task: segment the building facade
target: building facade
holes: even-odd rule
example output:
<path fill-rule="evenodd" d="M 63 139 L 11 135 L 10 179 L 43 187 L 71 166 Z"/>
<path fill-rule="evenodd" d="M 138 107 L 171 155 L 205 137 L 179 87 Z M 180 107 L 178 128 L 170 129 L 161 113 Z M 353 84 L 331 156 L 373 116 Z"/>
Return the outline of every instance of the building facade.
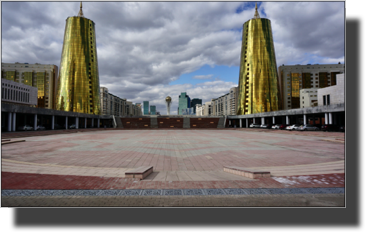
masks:
<path fill-rule="evenodd" d="M 141 103 L 135 103 L 137 104 L 133 105 L 134 112 L 134 116 L 141 116 L 143 114 L 142 111 Z"/>
<path fill-rule="evenodd" d="M 56 103 L 56 109 L 60 110 L 98 115 L 101 113 L 100 102 L 100 91 L 97 54 L 95 30 L 95 23 L 91 20 L 84 17 L 82 10 L 82 2 L 77 16 L 67 18 L 66 23 L 59 75 L 58 89 Z"/>
<path fill-rule="evenodd" d="M 18 104 L 20 105 L 37 106 L 38 101 L 37 98 L 38 91 L 37 87 L 34 87 L 2 78 L 1 81 L 1 100 L 2 102 Z"/>
<path fill-rule="evenodd" d="M 131 116 L 133 112 L 132 107 L 132 102 L 126 101 L 128 100 L 124 98 L 120 98 L 108 92 L 108 88 L 104 87 L 100 87 L 100 92 L 101 114 L 104 115 L 111 115 L 124 117 L 125 116 Z"/>
<path fill-rule="evenodd" d="M 36 105 L 38 108 L 55 109 L 55 102 L 56 92 L 58 77 L 58 67 L 55 65 L 38 64 L 40 63 L 32 64 L 15 62 L 14 64 L 10 63 L 2 63 L 2 78 L 22 84 L 33 87 L 37 88 L 38 92 L 37 101 Z"/>
<path fill-rule="evenodd" d="M 202 99 L 196 98 L 192 99 L 191 100 L 190 105 L 193 109 L 194 113 L 196 112 L 196 105 L 198 104 L 202 105 Z"/>
<path fill-rule="evenodd" d="M 325 64 L 321 65 L 317 64 L 311 65 L 312 64 L 304 65 L 295 65 L 281 66 L 278 68 L 279 76 L 279 80 L 281 88 L 280 93 L 282 97 L 282 107 L 284 110 L 291 109 L 302 108 L 302 102 L 300 98 L 300 89 L 318 89 L 337 85 L 337 75 L 345 72 L 345 65 L 339 63 L 337 64 Z"/>
<path fill-rule="evenodd" d="M 211 116 L 212 114 L 212 103 L 210 100 L 209 102 L 205 102 L 204 106 L 203 104 L 204 109 L 203 110 L 204 116 Z"/>
<path fill-rule="evenodd" d="M 337 104 L 341 104 L 345 102 L 345 95 L 344 97 L 345 91 L 345 83 L 344 74 L 337 74 L 336 77 L 336 85 L 335 85 L 328 87 L 318 89 L 318 105 L 321 106 L 332 105 Z"/>
<path fill-rule="evenodd" d="M 143 101 L 143 108 L 144 110 L 143 114 L 145 115 L 149 115 L 150 114 L 149 111 L 149 101 Z"/>
<path fill-rule="evenodd" d="M 182 92 L 180 96 L 179 94 L 179 101 L 178 105 L 179 103 L 178 110 L 178 115 L 182 115 L 182 111 L 186 110 L 186 109 L 190 108 L 191 104 L 190 103 L 191 99 L 190 98 L 186 93 L 187 92 Z"/>
<path fill-rule="evenodd" d="M 195 112 L 196 116 L 204 116 L 204 114 L 205 106 L 201 104 L 196 104 L 195 108 L 196 108 Z"/>
<path fill-rule="evenodd" d="M 218 98 L 212 99 L 210 103 L 205 103 L 212 108 L 211 109 L 207 108 L 205 114 L 209 115 L 218 116 L 232 115 L 236 115 L 237 107 L 238 93 L 239 95 L 238 88 L 239 87 L 234 87 L 230 89 L 228 93 Z"/>
<path fill-rule="evenodd" d="M 239 88 L 238 109 L 237 114 L 242 115 L 274 111 L 278 111 L 278 92 L 279 86 L 277 72 L 277 68 L 270 20 L 259 16 L 256 5 L 254 18 L 244 23 L 243 30 L 241 56 L 239 79 Z"/>
<path fill-rule="evenodd" d="M 150 105 L 150 115 L 156 115 L 156 106 L 154 105 Z"/>
<path fill-rule="evenodd" d="M 318 93 L 318 89 L 316 88 L 310 88 L 308 89 L 301 89 L 300 92 L 300 107 L 303 108 L 318 106 L 318 99 L 317 97 Z"/>

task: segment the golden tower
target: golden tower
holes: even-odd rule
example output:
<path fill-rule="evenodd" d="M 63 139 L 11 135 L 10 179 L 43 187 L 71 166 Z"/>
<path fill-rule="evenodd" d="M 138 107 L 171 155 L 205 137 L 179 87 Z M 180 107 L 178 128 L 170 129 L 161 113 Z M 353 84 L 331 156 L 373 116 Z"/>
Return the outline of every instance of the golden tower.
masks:
<path fill-rule="evenodd" d="M 78 16 L 68 17 L 66 23 L 63 46 L 60 65 L 58 87 L 56 105 L 56 109 L 59 110 L 100 115 L 100 96 L 99 77 L 97 55 L 96 47 L 95 24 L 92 20 L 85 18 L 82 11 L 82 2 Z"/>
<path fill-rule="evenodd" d="M 270 19 L 260 18 L 256 5 L 254 18 L 244 23 L 243 28 L 241 58 L 239 78 L 238 115 L 251 114 L 264 112 L 275 111 L 279 109 L 278 93 L 279 88 L 275 54 Z"/>

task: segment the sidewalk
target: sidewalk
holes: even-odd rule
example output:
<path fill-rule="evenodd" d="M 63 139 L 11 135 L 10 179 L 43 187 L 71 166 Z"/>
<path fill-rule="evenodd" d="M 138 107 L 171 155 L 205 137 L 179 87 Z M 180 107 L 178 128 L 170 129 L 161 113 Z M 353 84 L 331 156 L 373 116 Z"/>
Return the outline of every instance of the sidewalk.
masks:
<path fill-rule="evenodd" d="M 288 190 L 292 188 L 299 189 L 306 188 L 344 188 L 345 183 L 344 166 L 344 133 L 318 132 L 310 132 L 258 131 L 249 129 L 229 130 L 197 130 L 91 130 L 74 134 L 35 135 L 23 137 L 27 141 L 2 145 L 2 190 L 65 190 L 77 190 L 81 192 L 85 190 L 156 190 L 158 197 L 175 197 L 161 195 L 162 190 L 196 190 L 220 190 L 221 194 L 232 191 L 262 189 L 268 190 L 274 188 Z M 222 171 L 225 165 L 263 171 L 271 171 L 272 178 L 251 179 Z M 125 171 L 136 167 L 152 165 L 155 171 L 142 181 L 135 181 L 125 178 Z M 17 196 L 4 196 L 4 207 L 15 198 L 26 198 L 21 194 Z M 36 198 L 37 202 L 49 196 L 28 196 Z M 203 194 L 196 197 L 213 197 L 218 195 Z M 345 195 L 331 189 L 334 195 Z M 91 196 L 102 200 L 102 195 Z M 29 201 L 25 200 L 26 207 Z M 165 201 L 164 205 L 171 204 Z M 247 199 L 252 195 L 246 195 Z"/>

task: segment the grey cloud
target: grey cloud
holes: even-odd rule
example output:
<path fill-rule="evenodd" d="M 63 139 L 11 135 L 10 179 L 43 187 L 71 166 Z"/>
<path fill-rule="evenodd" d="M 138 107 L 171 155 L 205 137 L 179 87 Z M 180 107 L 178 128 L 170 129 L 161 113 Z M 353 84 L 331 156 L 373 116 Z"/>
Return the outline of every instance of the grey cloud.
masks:
<path fill-rule="evenodd" d="M 178 79 L 183 73 L 190 73 L 207 64 L 212 66 L 217 65 L 239 66 L 241 47 L 241 30 L 243 23 L 253 17 L 254 9 L 236 13 L 237 8 L 243 4 L 238 2 L 88 2 L 83 2 L 84 16 L 95 21 L 98 60 L 99 62 L 100 84 L 109 88 L 110 92 L 120 97 L 136 102 L 147 100 L 155 102 L 161 112 L 165 111 L 164 98 L 168 95 L 172 96 L 174 106 L 181 92 L 187 91 L 191 98 L 198 97 L 205 100 L 221 96 L 238 83 L 216 82 L 206 82 L 195 85 L 186 84 L 178 85 L 167 85 L 172 81 Z M 262 6 L 271 20 L 278 65 L 293 61 L 301 64 L 308 59 L 307 54 L 314 54 L 320 57 L 326 57 L 322 61 L 327 62 L 344 57 L 344 9 L 337 3 L 304 3 L 263 2 Z M 2 2 L 2 62 L 22 62 L 52 64 L 59 66 L 66 18 L 77 15 L 79 8 L 79 2 Z"/>

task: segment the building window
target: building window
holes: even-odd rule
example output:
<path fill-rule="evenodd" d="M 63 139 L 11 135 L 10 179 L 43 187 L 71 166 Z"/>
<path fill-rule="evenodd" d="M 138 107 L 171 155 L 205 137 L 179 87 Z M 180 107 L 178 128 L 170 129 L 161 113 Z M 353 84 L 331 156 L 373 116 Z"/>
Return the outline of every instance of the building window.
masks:
<path fill-rule="evenodd" d="M 323 105 L 326 105 L 326 96 L 324 94 L 323 99 Z"/>
<path fill-rule="evenodd" d="M 330 95 L 327 95 L 327 105 L 330 105 Z"/>

